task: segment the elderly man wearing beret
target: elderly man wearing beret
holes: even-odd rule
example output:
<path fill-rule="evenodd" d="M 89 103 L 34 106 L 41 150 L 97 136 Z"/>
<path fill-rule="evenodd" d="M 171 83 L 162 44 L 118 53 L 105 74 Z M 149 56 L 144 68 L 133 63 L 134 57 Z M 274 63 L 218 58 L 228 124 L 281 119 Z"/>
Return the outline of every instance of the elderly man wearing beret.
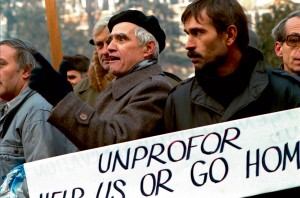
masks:
<path fill-rule="evenodd" d="M 97 99 L 97 104 L 95 108 L 91 107 L 74 94 L 72 87 L 66 79 L 65 68 L 60 68 L 57 73 L 45 58 L 39 53 L 35 55 L 41 66 L 34 69 L 32 73 L 29 86 L 38 92 L 54 106 L 53 110 L 48 120 L 51 123 L 61 130 L 76 146 L 82 150 L 123 142 L 156 135 L 163 133 L 163 114 L 167 97 L 171 87 L 165 77 L 161 67 L 158 63 L 158 59 L 160 52 L 164 49 L 166 36 L 155 16 L 147 16 L 141 12 L 136 10 L 128 10 L 115 15 L 109 21 L 108 26 L 111 33 L 108 38 L 108 48 L 110 61 L 109 66 L 109 72 L 115 75 L 116 79 L 110 83 L 106 90 L 100 93 Z"/>

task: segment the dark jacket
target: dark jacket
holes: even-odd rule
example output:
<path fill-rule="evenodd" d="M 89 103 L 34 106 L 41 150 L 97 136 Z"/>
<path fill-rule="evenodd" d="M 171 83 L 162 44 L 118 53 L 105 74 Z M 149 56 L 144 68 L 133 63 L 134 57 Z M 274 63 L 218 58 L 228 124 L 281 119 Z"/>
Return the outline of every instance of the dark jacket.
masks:
<path fill-rule="evenodd" d="M 96 108 L 91 107 L 85 103 L 77 96 L 73 92 L 68 94 L 53 110 L 49 119 L 50 122 L 60 129 L 65 135 L 81 149 L 89 149 L 151 136 L 163 133 L 163 114 L 167 96 L 171 89 L 170 85 L 164 76 L 161 66 L 155 64 L 136 71 L 135 71 L 115 80 L 103 91 L 98 95 Z"/>
<path fill-rule="evenodd" d="M 286 73 L 291 74 L 285 70 L 284 71 L 284 67 L 283 63 L 281 64 L 280 64 L 278 68 L 276 68 L 278 72 L 283 73 L 281 74 L 286 75 L 288 74 Z M 295 74 L 291 75 L 295 78 L 296 78 L 296 80 L 300 81 L 300 75 L 293 75 Z"/>
<path fill-rule="evenodd" d="M 281 70 L 268 68 L 264 66 L 264 62 L 262 56 L 258 50 L 254 50 L 254 53 L 250 53 L 250 59 L 257 59 L 254 69 L 249 82 L 245 89 L 225 108 L 219 103 L 205 93 L 203 89 L 199 84 L 195 77 L 189 79 L 179 85 L 170 92 L 165 109 L 165 128 L 166 132 L 173 132 L 227 121 L 279 111 L 293 108 L 300 107 L 300 81 L 292 75 Z M 290 189 L 253 196 L 251 197 L 274 197 L 275 194 L 278 197 L 285 197 L 289 194 L 299 195 L 300 191 L 300 187 Z"/>
<path fill-rule="evenodd" d="M 282 71 L 265 67 L 259 51 L 251 49 L 256 54 L 250 53 L 250 59 L 257 59 L 256 64 L 246 89 L 231 102 L 227 108 L 225 108 L 219 103 L 205 93 L 203 89 L 199 84 L 195 77 L 189 79 L 185 81 L 180 85 L 173 89 L 169 95 L 166 106 L 165 113 L 165 126 L 166 132 L 171 132 L 218 123 L 247 117 L 300 107 L 300 82 L 294 76 Z"/>

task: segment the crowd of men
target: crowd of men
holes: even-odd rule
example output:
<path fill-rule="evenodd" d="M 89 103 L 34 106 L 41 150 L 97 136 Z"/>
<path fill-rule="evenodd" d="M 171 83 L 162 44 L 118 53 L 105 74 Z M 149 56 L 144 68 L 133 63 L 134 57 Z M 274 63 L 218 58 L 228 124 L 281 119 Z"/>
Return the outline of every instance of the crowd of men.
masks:
<path fill-rule="evenodd" d="M 92 61 L 80 55 L 65 56 L 57 72 L 31 42 L 16 38 L 0 41 L 0 98 L 4 101 L 1 109 L 0 126 L 0 186 L 0 193 L 13 193 L 8 190 L 3 190 L 10 172 L 28 162 L 65 154 L 182 130 L 300 107 L 300 11 L 295 11 L 282 20 L 272 31 L 275 42 L 275 52 L 283 61 L 278 70 L 268 67 L 263 54 L 258 48 L 259 38 L 248 29 L 248 20 L 242 7 L 237 0 L 195 0 L 188 5 L 181 16 L 181 21 L 188 38 L 185 47 L 187 54 L 194 66 L 195 76 L 184 80 L 163 71 L 159 61 L 160 54 L 166 47 L 166 35 L 157 18 L 137 10 L 129 10 L 101 19 L 95 24 L 90 42 L 95 48 Z M 18 197 L 28 197 L 26 183 L 24 181 Z M 76 74 L 83 79 L 73 83 L 70 76 Z M 288 191 L 274 192 L 279 197 Z M 300 189 L 292 189 L 294 193 L 299 193 Z M 70 71 L 75 73 L 69 75 Z"/>

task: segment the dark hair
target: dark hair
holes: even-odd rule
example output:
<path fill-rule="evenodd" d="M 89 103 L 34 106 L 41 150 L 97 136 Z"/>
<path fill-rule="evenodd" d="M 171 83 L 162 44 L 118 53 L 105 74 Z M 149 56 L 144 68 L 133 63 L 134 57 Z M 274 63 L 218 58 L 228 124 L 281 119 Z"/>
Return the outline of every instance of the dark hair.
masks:
<path fill-rule="evenodd" d="M 67 71 L 72 70 L 76 70 L 82 72 L 87 72 L 89 68 L 90 63 L 90 59 L 87 57 L 83 55 L 77 54 L 78 55 L 70 56 L 63 56 L 63 60 L 66 60 L 68 64 L 66 67 Z"/>
<path fill-rule="evenodd" d="M 281 42 L 285 40 L 287 35 L 286 34 L 286 28 L 285 30 L 286 23 L 290 18 L 299 17 L 300 17 L 300 10 L 295 10 L 297 11 L 294 11 L 289 14 L 276 25 L 272 30 L 272 34 L 271 34 L 274 40 L 277 41 Z"/>
<path fill-rule="evenodd" d="M 249 41 L 248 26 L 248 22 L 247 17 L 241 5 L 235 0 L 195 0 L 190 4 L 188 5 L 182 15 L 181 20 L 183 24 L 191 17 L 194 17 L 197 22 L 202 10 L 206 10 L 206 13 L 215 27 L 218 34 L 225 32 L 230 25 L 235 25 L 238 31 L 237 38 L 235 42 L 241 51 L 243 51 L 247 48 Z"/>

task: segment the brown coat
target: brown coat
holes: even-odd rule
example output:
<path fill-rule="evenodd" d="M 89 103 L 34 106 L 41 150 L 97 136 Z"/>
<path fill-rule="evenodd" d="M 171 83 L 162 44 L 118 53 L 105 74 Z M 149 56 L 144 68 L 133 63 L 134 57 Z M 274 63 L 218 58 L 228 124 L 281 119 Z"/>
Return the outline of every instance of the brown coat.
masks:
<path fill-rule="evenodd" d="M 93 107 L 97 106 L 96 105 L 97 98 L 99 93 L 105 89 L 108 85 L 115 77 L 113 74 L 109 74 L 107 70 L 104 69 L 100 63 L 97 52 L 95 51 L 93 55 L 92 65 L 89 69 L 88 74 L 88 76 L 82 80 L 73 87 L 74 93 L 79 96 L 82 100 L 86 102 Z"/>
<path fill-rule="evenodd" d="M 104 90 L 113 79 L 115 78 L 114 75 L 102 72 L 101 70 L 104 70 L 102 66 L 95 66 L 95 65 L 90 68 L 89 72 L 89 76 L 83 79 L 77 84 L 73 87 L 74 93 L 78 96 L 84 101 L 86 102 L 93 107 L 96 107 L 97 98 L 100 92 Z"/>
<path fill-rule="evenodd" d="M 49 122 L 53 124 L 58 128 L 73 142 L 81 149 L 89 149 L 151 136 L 163 133 L 163 113 L 167 97 L 171 87 L 166 79 L 160 66 L 156 64 L 150 66 L 134 72 L 127 75 L 114 81 L 102 92 L 98 95 L 96 108 L 91 107 L 85 103 L 77 96 L 73 92 L 68 94 L 53 110 L 52 114 L 49 118 Z"/>

